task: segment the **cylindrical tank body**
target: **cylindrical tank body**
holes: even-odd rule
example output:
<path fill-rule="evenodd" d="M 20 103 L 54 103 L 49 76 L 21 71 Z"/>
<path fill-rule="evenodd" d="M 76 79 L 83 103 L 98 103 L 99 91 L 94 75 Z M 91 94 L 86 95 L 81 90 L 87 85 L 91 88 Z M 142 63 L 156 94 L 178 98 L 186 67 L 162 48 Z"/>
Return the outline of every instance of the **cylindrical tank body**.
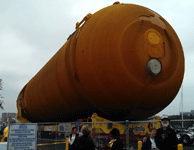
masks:
<path fill-rule="evenodd" d="M 59 121 L 76 121 L 76 119 L 89 117 L 95 112 L 102 117 L 111 120 L 137 120 L 144 119 L 159 112 L 171 103 L 177 94 L 182 83 L 184 72 L 184 56 L 181 44 L 178 37 L 173 29 L 166 20 L 152 10 L 141 6 L 130 4 L 115 4 L 102 9 L 95 13 L 79 28 L 75 32 L 62 47 L 48 62 L 26 85 L 20 93 L 17 100 L 18 106 L 21 110 L 21 116 L 32 122 Z M 156 59 L 159 63 L 154 62 L 150 66 L 148 61 L 152 59 Z M 153 74 L 156 70 L 157 75 L 149 74 L 150 69 Z"/>

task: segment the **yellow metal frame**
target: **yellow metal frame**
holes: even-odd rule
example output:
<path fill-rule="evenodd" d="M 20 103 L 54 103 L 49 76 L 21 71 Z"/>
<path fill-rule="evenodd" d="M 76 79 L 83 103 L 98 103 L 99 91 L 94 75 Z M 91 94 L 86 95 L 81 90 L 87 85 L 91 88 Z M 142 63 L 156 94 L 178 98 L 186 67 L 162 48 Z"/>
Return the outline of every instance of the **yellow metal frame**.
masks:
<path fill-rule="evenodd" d="M 86 22 L 92 15 L 93 14 L 89 13 L 80 21 L 82 22 L 77 22 L 76 25 L 76 30 L 79 29 L 79 28 L 84 21 Z"/>
<path fill-rule="evenodd" d="M 17 114 L 17 120 L 22 123 L 31 123 L 31 122 L 27 120 L 27 119 L 22 116 L 22 111 L 21 113 L 22 108 L 21 107 L 21 102 L 18 101 L 17 106 L 18 113 Z"/>

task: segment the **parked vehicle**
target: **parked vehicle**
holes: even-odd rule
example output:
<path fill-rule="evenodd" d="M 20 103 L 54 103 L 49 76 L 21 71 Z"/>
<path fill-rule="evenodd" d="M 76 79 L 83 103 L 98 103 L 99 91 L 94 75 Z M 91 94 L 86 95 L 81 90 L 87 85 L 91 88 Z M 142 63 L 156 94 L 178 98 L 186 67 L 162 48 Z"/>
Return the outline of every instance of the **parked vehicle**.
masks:
<path fill-rule="evenodd" d="M 193 144 L 194 144 L 194 132 L 192 130 L 184 129 L 178 129 L 176 130 L 178 141 L 179 139 L 179 143 L 183 143 L 183 145 L 189 146 Z"/>

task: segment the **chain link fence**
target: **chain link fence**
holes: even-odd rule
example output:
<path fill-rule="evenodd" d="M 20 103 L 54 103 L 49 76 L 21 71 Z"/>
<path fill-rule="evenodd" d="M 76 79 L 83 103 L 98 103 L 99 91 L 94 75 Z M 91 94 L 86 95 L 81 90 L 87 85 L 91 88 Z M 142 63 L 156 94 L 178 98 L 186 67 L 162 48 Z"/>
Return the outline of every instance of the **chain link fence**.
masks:
<path fill-rule="evenodd" d="M 71 130 L 72 128 L 76 126 L 80 135 L 83 135 L 80 131 L 82 126 L 86 124 L 91 125 L 92 127 L 92 137 L 96 146 L 96 150 L 102 150 L 104 145 L 108 143 L 111 139 L 110 131 L 114 128 L 115 128 L 119 129 L 120 133 L 120 137 L 123 142 L 124 149 L 129 150 L 137 149 L 138 145 L 137 146 L 138 141 L 142 140 L 142 138 L 146 136 L 148 137 L 150 133 L 150 128 L 154 127 L 157 129 L 161 127 L 160 122 L 159 120 L 151 121 L 136 121 L 110 122 L 82 122 L 85 120 L 81 120 L 77 122 L 61 123 L 44 123 L 38 124 L 37 141 L 37 150 L 47 150 L 52 149 L 62 150 L 67 149 L 66 144 L 66 137 L 70 136 Z M 183 144 L 184 148 L 184 150 L 193 150 L 194 148 L 194 120 L 174 120 L 170 122 L 170 126 L 176 131 L 178 140 L 179 140 L 179 143 Z"/>

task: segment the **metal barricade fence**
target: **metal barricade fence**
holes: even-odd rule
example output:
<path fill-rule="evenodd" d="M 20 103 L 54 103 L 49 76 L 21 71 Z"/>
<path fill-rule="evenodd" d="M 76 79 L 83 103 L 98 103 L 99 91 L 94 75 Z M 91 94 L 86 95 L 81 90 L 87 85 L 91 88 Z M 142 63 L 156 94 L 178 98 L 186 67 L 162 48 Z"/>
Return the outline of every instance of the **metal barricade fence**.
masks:
<path fill-rule="evenodd" d="M 124 149 L 130 150 L 137 149 L 138 147 L 138 141 L 141 141 L 143 137 L 148 136 L 149 136 L 150 132 L 150 128 L 154 127 L 157 129 L 161 127 L 160 122 L 161 121 L 122 121 L 118 122 L 82 122 L 48 123 L 44 123 L 38 124 L 37 141 L 37 150 L 46 150 L 55 149 L 60 150 L 65 149 L 67 150 L 68 142 L 66 141 L 66 137 L 70 135 L 72 127 L 76 126 L 78 130 L 78 132 L 81 135 L 80 131 L 82 126 L 86 124 L 91 125 L 92 127 L 92 137 L 94 141 L 96 148 L 96 150 L 101 150 L 104 144 L 108 144 L 108 143 L 111 139 L 110 131 L 114 128 L 115 128 L 119 129 L 120 133 L 120 137 L 123 142 Z M 194 135 L 192 131 L 193 130 L 194 131 L 191 127 L 193 126 L 194 122 L 194 120 L 183 120 L 185 121 L 178 120 L 174 120 L 170 122 L 171 127 L 176 131 L 178 139 L 180 144 L 183 144 L 184 148 L 184 150 L 190 150 L 194 149 Z M 183 126 L 185 128 L 182 128 L 182 124 Z M 190 131 L 189 129 L 190 126 Z"/>
<path fill-rule="evenodd" d="M 93 138 L 95 142 L 96 146 L 96 148 L 100 150 L 102 145 L 108 143 L 111 139 L 110 131 L 114 128 L 115 128 L 119 129 L 120 133 L 120 137 L 123 142 L 124 149 L 137 149 L 138 144 L 137 144 L 139 140 L 142 140 L 142 138 L 149 135 L 150 133 L 150 128 L 155 127 L 155 128 L 159 128 L 160 126 L 160 122 L 158 121 L 151 121 L 153 122 L 147 121 L 125 121 L 121 122 L 99 122 L 93 123 L 97 125 L 93 126 L 94 131 L 93 134 Z M 97 132 L 97 128 L 98 126 L 98 130 Z"/>

